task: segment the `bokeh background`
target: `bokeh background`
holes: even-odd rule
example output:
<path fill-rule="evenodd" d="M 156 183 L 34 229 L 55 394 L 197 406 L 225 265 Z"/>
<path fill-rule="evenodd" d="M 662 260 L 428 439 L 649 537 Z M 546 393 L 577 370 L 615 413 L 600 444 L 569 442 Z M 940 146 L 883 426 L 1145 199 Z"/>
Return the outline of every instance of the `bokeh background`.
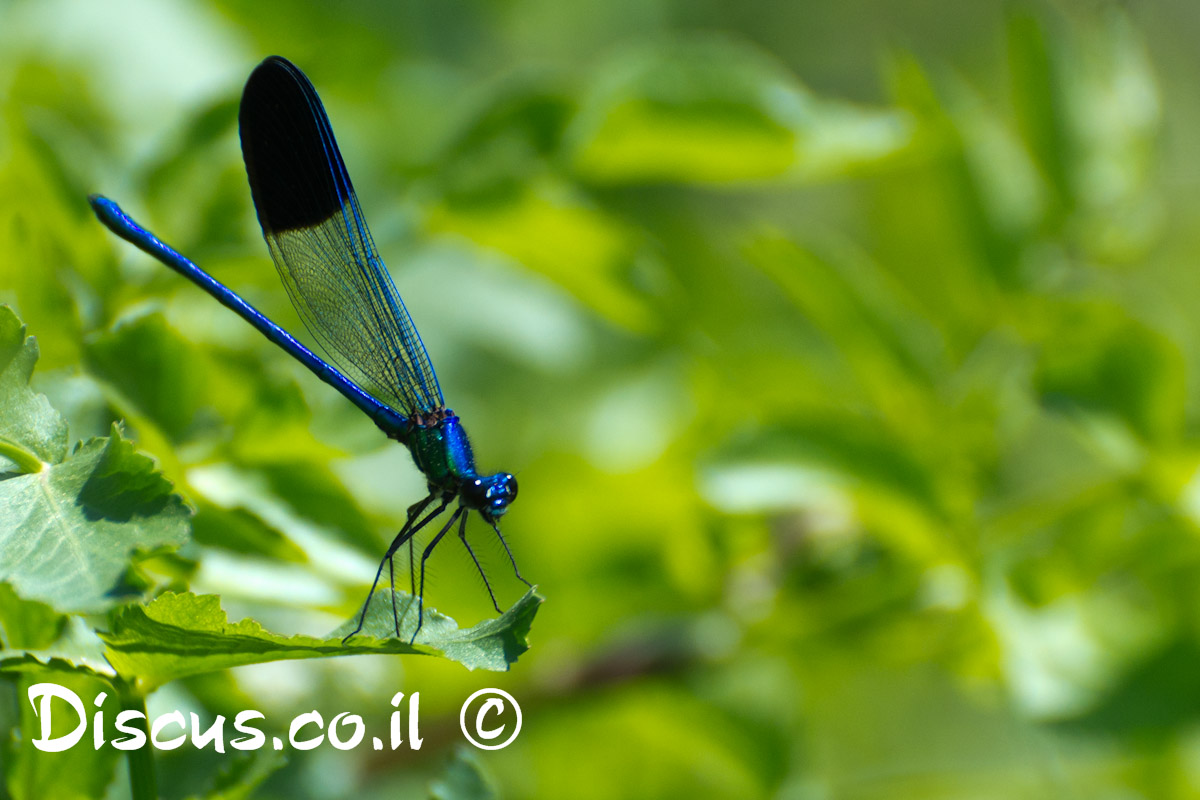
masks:
<path fill-rule="evenodd" d="M 12 304 L 42 347 L 34 385 L 70 416 L 73 440 L 103 434 L 118 419 L 198 511 L 179 568 L 193 590 L 219 593 L 232 619 L 251 615 L 278 632 L 325 633 L 356 610 L 379 555 L 424 484 L 405 451 L 382 437 L 365 417 L 192 286 L 109 234 L 91 218 L 84 196 L 101 190 L 286 327 L 300 332 L 257 230 L 237 146 L 236 105 L 245 76 L 266 54 L 284 54 L 308 72 L 324 99 L 374 234 L 436 364 L 447 399 L 469 427 L 481 466 L 516 472 L 522 491 L 504 526 L 520 564 L 546 597 L 527 652 L 508 674 L 473 673 L 441 659 L 381 657 L 278 663 L 177 682 L 153 695 L 149 711 L 194 710 L 207 719 L 253 706 L 274 719 L 309 710 L 357 712 L 382 725 L 393 691 L 422 692 L 423 750 L 292 753 L 255 796 L 304 798 L 424 796 L 459 742 L 457 707 L 474 689 L 498 685 L 523 703 L 524 731 L 509 749 L 475 756 L 489 782 L 506 798 L 1166 798 L 1200 793 L 1200 313 L 1197 141 L 1200 10 L 1194 3 L 706 0 L 535 0 L 354 3 L 0 0 L 0 301 Z M 434 557 L 430 603 L 467 624 L 494 613 L 465 553 L 447 544 Z M 157 755 L 164 797 L 199 795 L 235 758 L 186 748 Z M 80 781 L 79 796 L 126 796 L 120 762 Z M 38 769 L 16 768 L 10 748 L 4 793 L 36 797 Z M 488 570 L 506 606 L 523 591 L 493 546 Z M 11 727 L 17 697 L 8 697 L 0 721 Z"/>

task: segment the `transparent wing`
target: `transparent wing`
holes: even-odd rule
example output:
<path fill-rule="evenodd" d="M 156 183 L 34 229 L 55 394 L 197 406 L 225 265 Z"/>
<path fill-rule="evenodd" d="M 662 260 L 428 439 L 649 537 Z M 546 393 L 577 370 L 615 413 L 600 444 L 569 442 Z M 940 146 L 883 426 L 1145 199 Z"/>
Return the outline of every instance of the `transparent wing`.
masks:
<path fill-rule="evenodd" d="M 304 74 L 287 60 L 273 56 L 258 66 L 247 81 L 238 115 L 244 158 L 257 214 L 274 263 L 293 303 L 308 330 L 342 371 L 377 399 L 410 416 L 443 407 L 444 403 L 437 379 L 422 341 L 373 243 L 320 99 Z"/>

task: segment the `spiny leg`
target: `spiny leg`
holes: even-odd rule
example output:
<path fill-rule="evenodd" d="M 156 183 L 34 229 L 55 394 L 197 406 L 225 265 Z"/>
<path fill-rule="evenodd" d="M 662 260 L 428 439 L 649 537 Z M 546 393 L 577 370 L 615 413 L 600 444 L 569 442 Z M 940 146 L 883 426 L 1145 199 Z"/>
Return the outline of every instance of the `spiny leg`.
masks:
<path fill-rule="evenodd" d="M 397 547 L 395 539 L 385 557 L 389 567 L 389 584 L 391 591 L 391 603 L 393 612 L 394 628 L 398 639 L 400 635 L 399 627 L 399 618 L 394 581 L 394 554 Z M 421 501 L 409 507 L 407 514 L 407 523 L 411 524 L 412 520 L 420 514 L 432 500 L 434 496 L 433 491 Z M 411 554 L 413 537 L 422 527 L 439 514 L 445 507 L 446 501 L 439 508 L 409 532 L 407 538 Z M 364 609 L 364 616 L 360 621 L 360 628 L 365 617 L 365 612 L 370 600 L 371 595 L 369 593 Z M 410 554 L 410 574 L 412 569 Z"/>
<path fill-rule="evenodd" d="M 374 580 L 363 607 L 357 627 L 341 641 L 345 642 L 350 638 L 361 631 L 370 602 L 381 575 L 384 564 L 389 562 L 397 549 L 442 512 L 449 503 L 451 498 L 444 498 L 437 508 L 414 525 L 413 521 L 430 502 L 436 497 L 432 494 L 410 508 L 407 521 L 395 538 L 380 563 Z M 395 617 L 398 637 L 399 633 L 398 617 Z"/>
<path fill-rule="evenodd" d="M 387 558 L 389 573 L 389 583 L 391 591 L 391 602 L 393 613 L 394 623 L 396 627 L 398 636 L 399 619 L 396 601 L 396 593 L 394 583 L 394 556 Z M 412 537 L 410 535 L 409 540 L 410 546 L 412 541 Z M 368 603 L 370 598 L 368 595 Z"/>
<path fill-rule="evenodd" d="M 499 607 L 489 581 L 477 557 L 466 538 L 466 526 L 467 516 L 465 513 L 460 522 L 458 535 L 474 562 L 476 567 L 484 581 L 486 587 L 495 609 L 498 613 L 502 613 Z"/>
<path fill-rule="evenodd" d="M 407 543 L 409 554 L 410 594 L 410 598 L 416 595 L 415 577 L 414 536 L 409 536 Z M 392 590 L 392 596 L 393 614 L 397 639 L 400 635 L 399 628 L 399 620 L 396 608 L 394 581 L 393 579 Z M 439 514 L 445 507 L 447 501 L 438 509 Z M 389 560 L 389 566 L 394 559 L 394 554 L 392 560 Z"/>
<path fill-rule="evenodd" d="M 413 539 L 418 532 L 434 519 L 440 515 L 453 498 L 448 496 L 443 498 L 438 507 L 427 515 L 408 532 L 406 538 L 410 551 L 410 575 L 412 571 L 412 559 L 411 555 Z M 398 612 L 396 607 L 394 581 L 392 581 L 392 602 L 395 636 L 400 639 L 400 629 Z M 399 546 L 401 540 L 398 536 L 389 549 L 387 557 L 389 565 L 393 564 L 394 555 Z M 368 604 L 371 597 L 368 595 Z"/>
<path fill-rule="evenodd" d="M 516 577 L 528 586 L 533 589 L 533 585 L 521 575 L 518 568 L 514 557 L 510 549 L 497 524 L 494 520 L 488 519 L 489 523 L 501 542 L 508 556 L 513 567 Z"/>
<path fill-rule="evenodd" d="M 446 533 L 464 513 L 465 509 L 460 506 L 452 515 L 443 527 L 424 549 L 421 560 L 420 573 L 420 586 L 418 594 L 418 624 L 410 639 L 410 645 L 414 642 L 416 636 L 423 624 L 423 599 L 425 579 L 425 568 L 427 560 L 433 550 Z"/>
<path fill-rule="evenodd" d="M 411 537 L 408 542 L 409 557 L 410 563 L 409 567 L 410 579 L 410 596 L 415 596 L 416 592 L 415 562 L 414 543 L 413 539 Z"/>
<path fill-rule="evenodd" d="M 415 574 L 414 538 L 410 536 L 407 543 L 409 554 L 410 595 L 410 598 L 416 595 Z M 397 637 L 399 637 L 399 626 L 394 604 L 395 600 L 394 584 L 393 586 L 393 605 L 394 619 L 396 623 Z M 431 485 L 431 497 L 434 489 Z M 443 504 L 442 509 L 446 506 Z"/>

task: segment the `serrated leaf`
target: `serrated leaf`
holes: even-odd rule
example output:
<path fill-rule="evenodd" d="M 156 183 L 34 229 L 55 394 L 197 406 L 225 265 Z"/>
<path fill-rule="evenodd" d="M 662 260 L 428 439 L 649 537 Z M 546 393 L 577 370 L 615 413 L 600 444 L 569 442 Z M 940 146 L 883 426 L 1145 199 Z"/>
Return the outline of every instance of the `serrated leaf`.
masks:
<path fill-rule="evenodd" d="M 46 397 L 29 389 L 29 381 L 38 357 L 38 347 L 34 338 L 25 336 L 25 327 L 9 306 L 0 306 L 0 438 L 34 455 L 43 462 L 52 464 L 60 462 L 66 455 L 68 440 L 67 422 L 50 404 Z"/>
<path fill-rule="evenodd" d="M 51 629 L 55 638 L 47 644 L 39 643 L 35 649 L 15 642 L 6 649 L 0 649 L 0 672 L 21 673 L 67 672 L 112 677 L 115 673 L 105 659 L 103 644 L 87 621 L 77 616 L 61 617 L 61 624 Z"/>
<path fill-rule="evenodd" d="M 394 638 L 391 605 L 386 591 L 375 592 L 362 633 L 343 645 L 342 639 L 357 624 L 352 619 L 324 638 L 301 635 L 285 636 L 268 631 L 252 618 L 230 623 L 216 595 L 165 593 L 148 605 L 127 606 L 113 612 L 110 632 L 100 634 L 107 646 L 107 661 L 124 677 L 137 681 L 145 692 L 176 678 L 238 666 L 281 660 L 372 654 L 406 654 L 441 655 L 472 669 L 506 670 L 528 647 L 526 636 L 542 599 L 533 589 L 501 616 L 463 630 L 451 619 L 428 607 L 418 643 Z M 405 611 L 400 630 L 406 635 L 416 624 L 416 606 L 407 595 L 397 594 L 397 602 Z"/>
<path fill-rule="evenodd" d="M 120 582 L 133 551 L 180 545 L 186 539 L 188 511 L 179 496 L 172 493 L 172 485 L 159 474 L 150 458 L 135 452 L 133 445 L 114 424 L 111 438 L 94 438 L 78 447 L 70 457 L 37 473 L 18 475 L 0 482 L 0 580 L 8 581 L 21 597 L 43 601 L 59 612 L 92 612 L 105 610 L 118 600 Z"/>

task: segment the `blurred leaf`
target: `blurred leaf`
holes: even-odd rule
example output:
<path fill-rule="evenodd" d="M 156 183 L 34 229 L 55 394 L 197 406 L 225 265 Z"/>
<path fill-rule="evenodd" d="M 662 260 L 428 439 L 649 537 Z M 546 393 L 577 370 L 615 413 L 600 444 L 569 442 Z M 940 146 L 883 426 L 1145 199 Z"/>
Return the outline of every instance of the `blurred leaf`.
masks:
<path fill-rule="evenodd" d="M 169 326 L 161 313 L 149 313 L 122 320 L 112 329 L 91 338 L 86 347 L 85 356 L 89 372 L 107 382 L 108 387 L 119 395 L 123 407 L 133 409 L 150 420 L 176 443 L 184 440 L 205 398 L 204 361 L 194 347 Z"/>
<path fill-rule="evenodd" d="M 476 755 L 463 747 L 455 748 L 452 758 L 440 777 L 431 782 L 429 789 L 432 800 L 495 800 L 499 795 L 492 780 L 488 777 Z"/>
<path fill-rule="evenodd" d="M 1200 657 L 1200 646 L 1190 639 L 1174 641 L 1147 654 L 1102 695 L 1095 705 L 1077 716 L 1060 720 L 1060 725 L 1068 730 L 1101 731 L 1163 736 L 1173 729 L 1193 724 L 1200 716 L 1200 696 L 1194 690 L 1194 667 Z"/>
<path fill-rule="evenodd" d="M 1159 140 L 1163 133 L 1163 103 L 1152 55 L 1130 16 L 1114 10 L 1095 26 L 1081 31 L 1085 34 L 1063 58 L 1075 85 L 1070 109 L 1079 164 L 1075 170 L 1080 214 L 1072 223 L 1071 237 L 1082 249 L 1103 263 L 1141 265 L 1165 231 L 1167 201 L 1158 182 L 1160 174 Z"/>
<path fill-rule="evenodd" d="M 6 201 L 0 211 L 0 284 L 0 302 L 14 302 L 26 319 L 37 319 L 43 333 L 41 347 L 45 367 L 56 368 L 77 362 L 82 321 L 98 311 L 115 284 L 113 262 L 96 256 L 101 233 L 86 216 L 86 168 L 93 162 L 95 140 L 107 138 L 111 124 L 83 86 L 84 80 L 77 70 L 39 59 L 36 63 L 22 62 L 13 73 L 4 68 L 5 94 L 0 100 L 0 194 Z"/>
<path fill-rule="evenodd" d="M 560 92 L 538 81 L 526 79 L 512 82 L 487 94 L 485 107 L 472 117 L 447 144 L 439 157 L 436 173 L 431 176 L 451 204 L 458 206 L 501 202 L 519 192 L 523 184 L 543 172 L 560 147 L 563 133 L 572 111 L 571 101 Z"/>
<path fill-rule="evenodd" d="M 221 548 L 238 553 L 267 556 L 278 560 L 299 563 L 307 561 L 305 551 L 253 513 L 243 508 L 226 509 L 205 501 L 198 501 L 197 512 L 192 521 L 192 537 L 197 543 Z"/>
<path fill-rule="evenodd" d="M 354 497 L 327 465 L 294 461 L 261 465 L 260 469 L 266 479 L 271 492 L 287 503 L 296 513 L 321 525 L 339 540 L 352 545 L 361 551 L 376 555 L 379 549 L 379 538 L 375 527 L 361 509 Z"/>
<path fill-rule="evenodd" d="M 963 317 L 977 328 L 991 319 L 996 311 L 993 289 L 1020 286 L 1018 234 L 1028 233 L 1028 227 L 1012 231 L 997 217 L 990 177 L 1022 175 L 1025 164 L 1011 162 L 1012 148 L 1000 150 L 971 136 L 987 126 L 961 124 L 955 109 L 950 109 L 924 68 L 912 57 L 900 56 L 892 65 L 891 85 L 900 105 L 917 118 L 917 145 L 930 163 L 918 163 L 885 198 L 890 204 L 878 217 L 880 225 L 899 224 L 901 234 L 927 233 L 928 240 L 907 245 L 916 249 L 912 254 L 897 252 L 899 242 L 889 242 L 893 257 L 908 255 L 917 267 L 931 272 L 929 291 L 944 290 L 933 304 L 941 313 L 960 308 Z M 942 252 L 942 258 L 929 258 L 929 246 L 962 248 L 964 252 Z M 1040 201 L 1035 198 L 1022 209 L 1025 214 L 1040 210 Z M 924 198 L 915 191 L 928 181 L 931 198 Z M 975 108 L 973 119 L 986 119 L 986 115 Z M 919 222 L 931 229 L 913 228 Z"/>
<path fill-rule="evenodd" d="M 271 555 L 299 563 L 310 560 L 312 554 L 305 551 L 311 540 L 301 540 L 301 529 L 313 531 L 315 522 L 322 537 L 345 543 L 375 559 L 382 546 L 377 531 L 327 464 L 298 455 L 291 463 L 252 464 L 242 469 L 226 463 L 212 462 L 189 469 L 186 475 L 189 488 L 203 499 L 200 510 L 213 509 L 213 516 L 196 524 L 203 527 L 204 542 L 237 552 Z"/>
<path fill-rule="evenodd" d="M 912 425 L 915 408 L 924 402 L 930 378 L 944 368 L 944 345 L 937 330 L 919 313 L 903 288 L 875 265 L 859 255 L 839 253 L 836 260 L 823 258 L 777 235 L 766 234 L 755 239 L 748 248 L 749 257 L 780 285 L 787 297 L 839 349 L 839 359 L 849 362 L 857 379 L 879 409 Z"/>
<path fill-rule="evenodd" d="M 234 97 L 224 97 L 195 110 L 189 119 L 184 122 L 176 140 L 164 145 L 162 157 L 145 168 L 145 205 L 152 208 L 162 207 L 179 189 L 189 165 L 205 164 L 210 170 L 216 142 L 236 128 L 239 99 Z"/>
<path fill-rule="evenodd" d="M 1096 305 L 1064 308 L 1055 322 L 1055 328 L 1043 348 L 1036 377 L 1036 386 L 1044 401 L 1052 407 L 1083 410 L 1110 414 L 1120 419 L 1140 436 L 1149 441 L 1164 441 L 1178 434 L 1184 422 L 1185 390 L 1179 350 L 1164 336 L 1127 317 L 1118 308 Z"/>
<path fill-rule="evenodd" d="M 891 156 L 908 143 L 909 124 L 901 114 L 862 111 L 849 105 L 817 100 L 768 55 L 742 43 L 713 38 L 668 42 L 626 52 L 600 72 L 605 78 L 584 103 L 569 132 L 574 168 L 587 179 L 601 184 L 634 182 L 735 183 L 784 177 L 827 178 Z"/>
<path fill-rule="evenodd" d="M 224 764 L 212 781 L 212 787 L 202 795 L 191 795 L 192 800 L 249 800 L 264 781 L 287 764 L 287 757 L 281 752 L 268 748 L 264 748 L 249 754 L 240 754 Z"/>
<path fill-rule="evenodd" d="M 936 482 L 929 467 L 914 453 L 880 426 L 878 421 L 821 411 L 732 441 L 722 449 L 719 459 L 727 461 L 752 460 L 763 462 L 790 460 L 835 471 L 852 484 L 872 486 L 906 498 L 934 517 L 941 514 Z"/>
<path fill-rule="evenodd" d="M 113 612 L 109 632 L 101 635 L 107 646 L 108 660 L 119 673 L 148 691 L 176 678 L 235 666 L 288 659 L 318 658 L 367 654 L 408 654 L 441 655 L 470 669 L 506 670 L 528 647 L 526 636 L 542 599 L 532 590 L 501 616 L 462 631 L 453 620 L 427 607 L 420 642 L 410 645 L 406 638 L 394 639 L 391 602 L 385 590 L 376 591 L 362 632 L 343 645 L 342 638 L 357 626 L 357 615 L 324 639 L 300 635 L 288 637 L 268 632 L 251 618 L 230 624 L 217 596 L 165 593 L 146 606 L 128 606 Z M 405 609 L 401 631 L 411 631 L 416 625 L 416 605 L 408 595 L 397 594 L 397 604 Z"/>
<path fill-rule="evenodd" d="M 84 702 L 85 714 L 93 711 L 91 701 L 103 691 L 112 699 L 114 691 L 110 683 L 97 677 L 75 672 L 55 671 L 22 675 L 16 683 L 21 729 L 25 734 L 6 754 L 3 765 L 6 787 L 13 800 L 43 800 L 47 798 L 95 798 L 104 796 L 121 752 L 113 747 L 92 747 L 90 719 L 84 738 L 76 745 L 62 752 L 44 752 L 35 748 L 29 740 L 42 737 L 42 725 L 27 694 L 29 687 L 37 683 L 51 681 L 75 693 Z M 78 715 L 62 700 L 51 700 L 53 709 L 48 736 L 52 738 L 70 733 L 80 721 Z M 116 713 L 109 713 L 106 720 L 105 741 L 112 741 Z"/>
<path fill-rule="evenodd" d="M 584 304 L 618 325 L 642 331 L 652 326 L 652 318 L 643 300 L 621 278 L 631 262 L 637 240 L 622 224 L 591 203 L 571 187 L 545 177 L 485 203 L 446 203 L 431 210 L 427 224 L 432 232 L 460 234 L 480 246 L 501 252 L 558 282 Z"/>
<path fill-rule="evenodd" d="M 31 390 L 28 384 L 38 357 L 38 347 L 34 338 L 25 336 L 26 329 L 9 306 L 0 306 L 0 456 L 9 456 L 26 472 L 38 471 L 37 461 L 53 464 L 60 463 L 66 456 L 68 432 L 66 422 L 58 412 L 51 407 L 46 397 Z"/>
<path fill-rule="evenodd" d="M 48 605 L 34 601 L 21 600 L 7 583 L 0 583 L 0 650 L 12 650 L 35 649 L 47 646 L 60 636 L 67 620 Z"/>
<path fill-rule="evenodd" d="M 643 676 L 619 690 L 564 707 L 556 702 L 541 710 L 539 724 L 522 733 L 521 745 L 534 748 L 547 763 L 539 770 L 539 795 L 546 797 L 570 797 L 574 800 L 598 800 L 616 797 L 675 797 L 756 798 L 773 796 L 763 774 L 756 770 L 761 764 L 757 742 L 741 735 L 740 727 L 729 714 L 723 713 L 686 683 L 676 684 L 661 677 Z M 590 742 L 585 758 L 579 754 L 579 736 Z"/>
<path fill-rule="evenodd" d="M 133 551 L 180 545 L 188 534 L 188 511 L 148 457 L 138 454 L 114 424 L 111 438 L 92 439 L 78 447 L 68 458 L 35 474 L 19 475 L 0 482 L 0 579 L 10 582 L 22 597 L 40 600 L 60 611 L 99 611 L 119 601 L 121 579 Z"/>
<path fill-rule="evenodd" d="M 1072 149 L 1067 120 L 1068 98 L 1057 59 L 1059 54 L 1052 51 L 1045 24 L 1039 15 L 1014 7 L 1009 16 L 1008 35 L 1009 59 L 1013 77 L 1013 96 L 1019 122 L 1032 154 L 1053 192 L 1058 214 L 1062 214 L 1074 205 Z"/>

